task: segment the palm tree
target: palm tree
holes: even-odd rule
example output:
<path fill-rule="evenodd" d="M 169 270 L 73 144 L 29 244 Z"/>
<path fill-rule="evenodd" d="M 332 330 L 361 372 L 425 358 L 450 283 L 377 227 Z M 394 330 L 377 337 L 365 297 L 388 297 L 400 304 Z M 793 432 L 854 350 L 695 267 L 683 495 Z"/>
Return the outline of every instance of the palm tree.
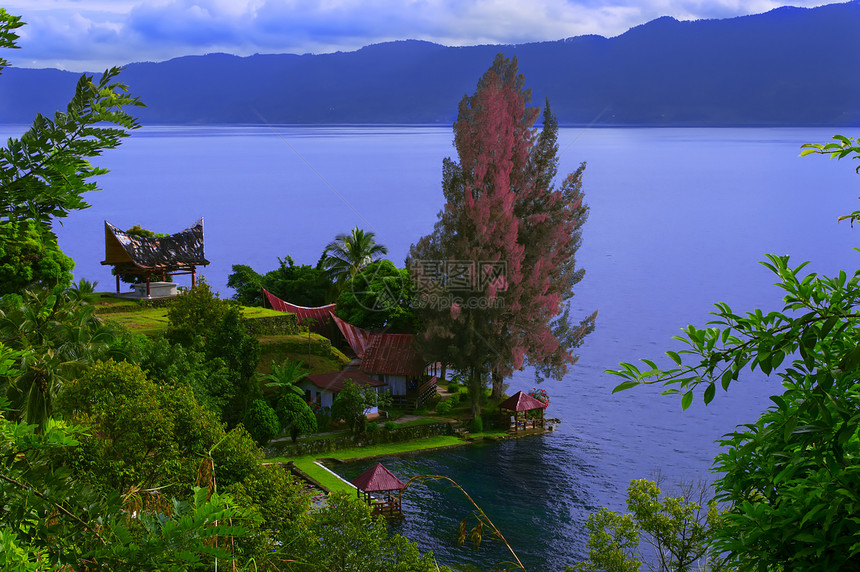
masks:
<path fill-rule="evenodd" d="M 375 232 L 366 232 L 356 227 L 348 234 L 338 234 L 334 240 L 327 245 L 322 255 L 322 265 L 338 289 L 342 288 L 345 282 L 356 275 L 359 271 L 379 257 L 388 253 L 387 248 L 375 242 Z"/>
<path fill-rule="evenodd" d="M 304 397 L 304 391 L 296 384 L 311 372 L 310 370 L 304 369 L 302 361 L 291 361 L 287 359 L 280 365 L 273 361 L 271 364 L 272 373 L 261 376 L 262 381 L 268 381 L 265 386 L 280 392 L 289 391 L 296 393 L 299 397 Z"/>
<path fill-rule="evenodd" d="M 125 357 L 123 348 L 117 343 L 120 337 L 119 331 L 96 316 L 93 308 L 67 289 L 58 287 L 51 290 L 37 289 L 24 291 L 19 303 L 11 301 L 0 307 L 0 342 L 10 350 L 17 351 L 19 358 L 12 371 L 0 375 L 0 397 L 5 396 L 14 411 L 12 417 L 43 427 L 52 412 L 54 398 L 71 379 L 99 359 L 118 358 Z"/>

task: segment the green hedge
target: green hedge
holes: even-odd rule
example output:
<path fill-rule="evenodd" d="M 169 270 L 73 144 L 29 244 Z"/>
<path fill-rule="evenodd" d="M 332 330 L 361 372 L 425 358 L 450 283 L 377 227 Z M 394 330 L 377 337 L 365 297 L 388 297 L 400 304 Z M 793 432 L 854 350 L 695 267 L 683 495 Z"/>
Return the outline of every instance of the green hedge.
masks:
<path fill-rule="evenodd" d="M 247 322 L 248 328 L 248 332 L 253 335 L 295 335 L 299 333 L 299 328 L 295 314 L 284 313 L 283 315 L 252 318 L 248 318 Z"/>
<path fill-rule="evenodd" d="M 301 439 L 294 444 L 289 439 L 269 443 L 265 449 L 266 457 L 298 457 L 308 455 L 317 455 L 334 451 L 387 443 L 395 443 L 442 435 L 454 435 L 454 430 L 452 425 L 448 423 L 435 423 L 422 425 L 406 427 L 357 435 L 343 434 L 331 438 L 315 440 L 307 440 Z"/>

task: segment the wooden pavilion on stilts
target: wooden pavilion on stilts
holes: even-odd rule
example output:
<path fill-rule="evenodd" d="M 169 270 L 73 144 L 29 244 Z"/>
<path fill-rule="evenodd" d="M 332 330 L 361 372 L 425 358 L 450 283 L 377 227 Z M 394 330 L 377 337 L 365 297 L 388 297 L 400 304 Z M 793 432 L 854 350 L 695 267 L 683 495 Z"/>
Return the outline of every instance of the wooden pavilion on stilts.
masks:
<path fill-rule="evenodd" d="M 100 264 L 113 266 L 113 272 L 116 276 L 116 290 L 120 294 L 120 275 L 141 277 L 146 283 L 145 296 L 150 298 L 152 278 L 161 278 L 161 284 L 166 284 L 167 276 L 184 275 L 191 275 L 192 289 L 195 285 L 197 266 L 208 266 L 209 261 L 204 258 L 203 218 L 201 218 L 192 226 L 180 232 L 167 236 L 147 238 L 130 234 L 105 221 L 105 260 Z"/>
<path fill-rule="evenodd" d="M 521 391 L 516 393 L 498 405 L 499 411 L 508 411 L 511 415 L 511 424 L 508 432 L 516 433 L 520 431 L 528 430 L 545 429 L 544 410 L 548 405 Z M 530 417 L 529 412 L 539 411 L 538 417 Z"/>
<path fill-rule="evenodd" d="M 400 492 L 407 486 L 380 463 L 353 480 L 352 484 L 356 486 L 357 496 L 372 508 L 374 514 L 380 514 L 386 516 L 402 516 L 402 508 L 400 498 Z"/>

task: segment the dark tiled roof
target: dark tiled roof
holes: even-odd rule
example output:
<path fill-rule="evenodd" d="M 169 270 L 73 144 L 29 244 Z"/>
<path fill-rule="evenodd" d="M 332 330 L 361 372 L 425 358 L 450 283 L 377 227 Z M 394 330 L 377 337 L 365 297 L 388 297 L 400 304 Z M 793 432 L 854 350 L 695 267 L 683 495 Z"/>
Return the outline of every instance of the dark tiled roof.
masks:
<path fill-rule="evenodd" d="M 210 263 L 204 256 L 203 218 L 201 218 L 191 227 L 166 237 L 156 238 L 146 238 L 132 235 L 105 221 L 106 251 L 106 260 L 101 264 L 132 264 L 137 267 L 166 269 L 191 266 L 204 266 Z"/>
<path fill-rule="evenodd" d="M 526 411 L 538 409 L 545 409 L 547 405 L 533 397 L 521 391 L 519 391 L 498 405 L 498 408 L 510 411 Z"/>
<path fill-rule="evenodd" d="M 363 386 L 380 387 L 386 385 L 383 381 L 374 380 L 358 370 L 341 370 L 343 371 L 308 375 L 304 378 L 320 389 L 327 390 L 334 392 L 339 392 L 343 390 L 345 381 L 351 380 L 358 385 Z"/>
<path fill-rule="evenodd" d="M 367 492 L 400 490 L 407 486 L 379 462 L 376 466 L 370 469 L 352 481 L 352 484 L 356 486 L 359 490 Z"/>
<path fill-rule="evenodd" d="M 367 374 L 403 375 L 415 377 L 420 376 L 424 371 L 425 365 L 414 346 L 414 334 L 373 334 L 370 338 L 362 358 L 361 370 Z"/>

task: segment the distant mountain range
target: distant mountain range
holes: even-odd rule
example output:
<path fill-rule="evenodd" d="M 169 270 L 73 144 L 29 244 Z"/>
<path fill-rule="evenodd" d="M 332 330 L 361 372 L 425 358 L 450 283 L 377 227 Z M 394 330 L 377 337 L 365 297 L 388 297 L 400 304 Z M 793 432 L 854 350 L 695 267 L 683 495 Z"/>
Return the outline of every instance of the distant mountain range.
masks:
<path fill-rule="evenodd" d="M 547 97 L 561 124 L 634 125 L 725 125 L 860 126 L 860 0 L 809 9 L 784 7 L 763 14 L 719 20 L 679 21 L 667 16 L 636 27 L 617 37 L 581 36 L 552 42 L 464 47 L 448 47 L 421 41 L 399 41 L 368 46 L 354 52 L 317 55 L 259 55 L 240 57 L 223 54 L 182 57 L 159 63 L 128 64 L 120 77 L 148 106 L 137 113 L 144 124 L 272 123 L 282 124 L 452 124 L 462 95 L 473 92 L 478 79 L 498 52 L 517 57 L 535 104 L 542 105 Z M 30 123 L 37 112 L 48 113 L 65 106 L 79 74 L 56 70 L 8 68 L 0 79 L 0 123 Z"/>

